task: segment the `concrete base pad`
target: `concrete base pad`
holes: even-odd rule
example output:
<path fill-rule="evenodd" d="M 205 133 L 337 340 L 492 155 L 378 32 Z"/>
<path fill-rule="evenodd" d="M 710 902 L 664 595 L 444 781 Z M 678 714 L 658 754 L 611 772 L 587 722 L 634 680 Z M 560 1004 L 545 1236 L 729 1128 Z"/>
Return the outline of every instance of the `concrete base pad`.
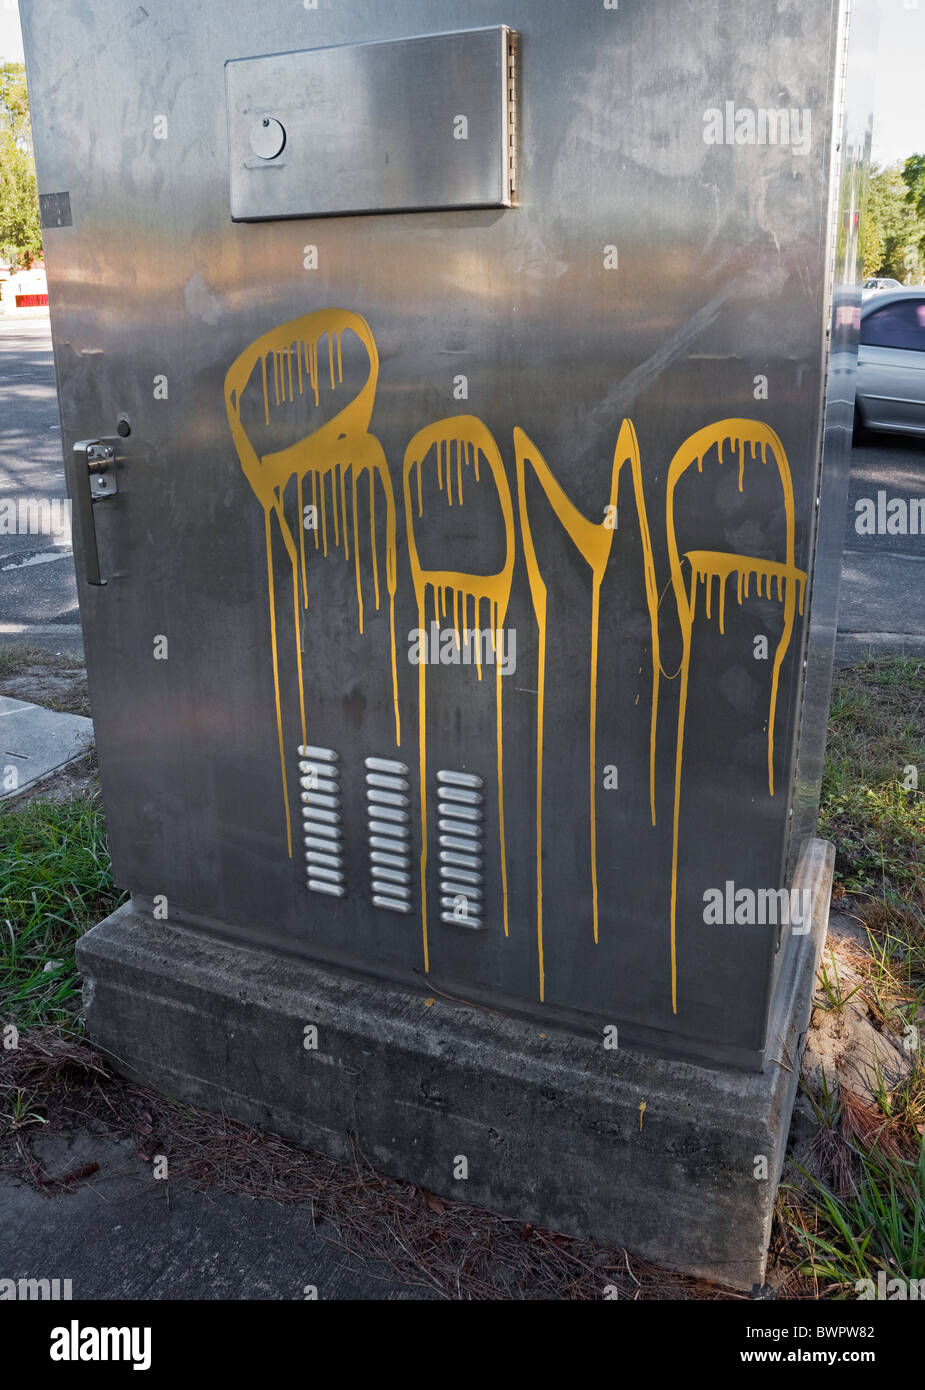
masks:
<path fill-rule="evenodd" d="M 353 1141 L 378 1169 L 445 1196 L 607 1245 L 620 1245 L 661 1264 L 745 1289 L 762 1284 L 776 1187 L 781 1169 L 830 892 L 833 850 L 822 841 L 811 841 L 801 857 L 794 886 L 813 889 L 814 930 L 792 941 L 766 1070 L 760 1075 L 719 1071 L 604 1048 L 603 1039 L 584 1037 L 441 998 L 363 979 L 151 919 L 129 903 L 87 934 L 77 948 L 89 1034 L 128 1073 L 179 1099 L 252 1123 L 339 1158 L 348 1155 Z"/>

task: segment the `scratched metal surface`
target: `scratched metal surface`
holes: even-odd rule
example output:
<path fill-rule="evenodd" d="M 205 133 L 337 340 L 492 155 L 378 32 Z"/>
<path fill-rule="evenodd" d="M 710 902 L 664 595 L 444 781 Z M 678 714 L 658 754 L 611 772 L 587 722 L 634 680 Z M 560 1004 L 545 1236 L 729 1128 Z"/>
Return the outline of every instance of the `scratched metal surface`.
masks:
<path fill-rule="evenodd" d="M 74 223 L 45 235 L 64 443 L 113 432 L 119 411 L 131 418 L 116 496 L 95 509 L 105 588 L 78 583 L 116 876 L 140 896 L 166 895 L 172 913 L 257 942 L 399 979 L 428 979 L 435 989 L 587 1028 L 618 1023 L 624 1038 L 683 1054 L 757 1064 L 769 1019 L 777 929 L 705 925 L 702 894 L 710 887 L 777 888 L 783 881 L 792 798 L 805 615 L 798 608 L 811 558 L 820 433 L 838 3 L 826 0 L 572 5 L 543 0 L 461 0 L 448 19 L 435 0 L 381 0 L 319 8 L 169 0 L 23 0 L 40 193 L 69 191 Z M 520 34 L 516 208 L 232 224 L 223 65 L 229 58 L 505 23 Z M 436 772 L 462 769 L 484 779 L 482 930 L 441 921 Z M 413 911 L 400 916 L 370 901 L 364 758 L 398 759 L 408 767 Z M 298 767 L 303 711 L 308 742 L 340 753 L 345 897 L 306 890 Z M 408 632 L 476 611 L 517 637 L 514 673 L 410 664 Z M 735 106 L 811 110 L 810 146 L 706 144 L 704 111 Z M 299 484 L 325 488 L 326 541 L 299 528 Z M 168 636 L 169 659 L 152 659 L 156 636 Z M 767 636 L 770 659 L 755 660 L 755 636 Z M 468 377 L 468 400 L 453 398 L 458 376 Z M 252 351 L 250 376 L 229 374 Z M 611 501 L 617 528 L 601 527 Z"/>

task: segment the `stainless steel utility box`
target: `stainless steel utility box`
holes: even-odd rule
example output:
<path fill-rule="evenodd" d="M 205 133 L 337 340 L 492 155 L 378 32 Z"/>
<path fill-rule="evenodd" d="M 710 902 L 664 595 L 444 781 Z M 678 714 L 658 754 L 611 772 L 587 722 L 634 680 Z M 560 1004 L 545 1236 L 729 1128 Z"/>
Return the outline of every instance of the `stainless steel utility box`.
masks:
<path fill-rule="evenodd" d="M 166 920 L 587 1036 L 718 1067 L 760 1070 L 773 1045 L 778 981 L 809 922 L 789 890 L 793 864 L 812 829 L 831 660 L 857 315 L 857 213 L 869 128 L 862 94 L 845 103 L 846 11 L 837 0 L 685 4 L 678 0 L 489 0 L 258 4 L 214 0 L 22 0 L 63 433 L 80 525 L 75 557 L 114 872 L 157 929 Z"/>

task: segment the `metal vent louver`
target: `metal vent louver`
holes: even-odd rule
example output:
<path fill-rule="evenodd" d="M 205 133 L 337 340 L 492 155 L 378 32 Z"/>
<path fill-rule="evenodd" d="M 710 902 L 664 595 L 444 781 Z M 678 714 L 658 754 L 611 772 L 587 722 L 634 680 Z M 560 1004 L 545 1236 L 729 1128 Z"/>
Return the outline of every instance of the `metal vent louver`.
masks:
<path fill-rule="evenodd" d="M 482 832 L 483 812 L 482 779 L 474 774 L 456 771 L 439 771 L 437 775 L 438 789 L 438 814 L 441 909 L 441 921 L 449 925 L 478 930 L 484 929 Z"/>
<path fill-rule="evenodd" d="M 411 913 L 412 892 L 408 766 L 393 760 L 370 757 L 365 760 L 372 902 L 375 906 L 403 914 Z"/>
<path fill-rule="evenodd" d="M 339 757 L 335 751 L 312 746 L 300 746 L 298 750 L 307 881 L 308 888 L 312 891 L 339 898 L 345 897 L 340 782 Z"/>

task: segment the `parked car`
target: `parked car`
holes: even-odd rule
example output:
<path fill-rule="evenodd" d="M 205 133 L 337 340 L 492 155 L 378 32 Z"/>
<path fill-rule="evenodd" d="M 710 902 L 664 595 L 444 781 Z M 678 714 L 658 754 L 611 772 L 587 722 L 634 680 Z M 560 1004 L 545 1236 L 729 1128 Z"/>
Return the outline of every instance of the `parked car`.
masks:
<path fill-rule="evenodd" d="M 864 303 L 870 298 L 888 290 L 904 288 L 900 282 L 891 278 L 867 278 L 863 283 L 861 299 Z"/>
<path fill-rule="evenodd" d="M 925 285 L 912 289 L 899 289 L 879 293 L 862 305 L 861 314 L 855 413 L 855 433 L 860 434 L 864 429 L 925 436 Z"/>

